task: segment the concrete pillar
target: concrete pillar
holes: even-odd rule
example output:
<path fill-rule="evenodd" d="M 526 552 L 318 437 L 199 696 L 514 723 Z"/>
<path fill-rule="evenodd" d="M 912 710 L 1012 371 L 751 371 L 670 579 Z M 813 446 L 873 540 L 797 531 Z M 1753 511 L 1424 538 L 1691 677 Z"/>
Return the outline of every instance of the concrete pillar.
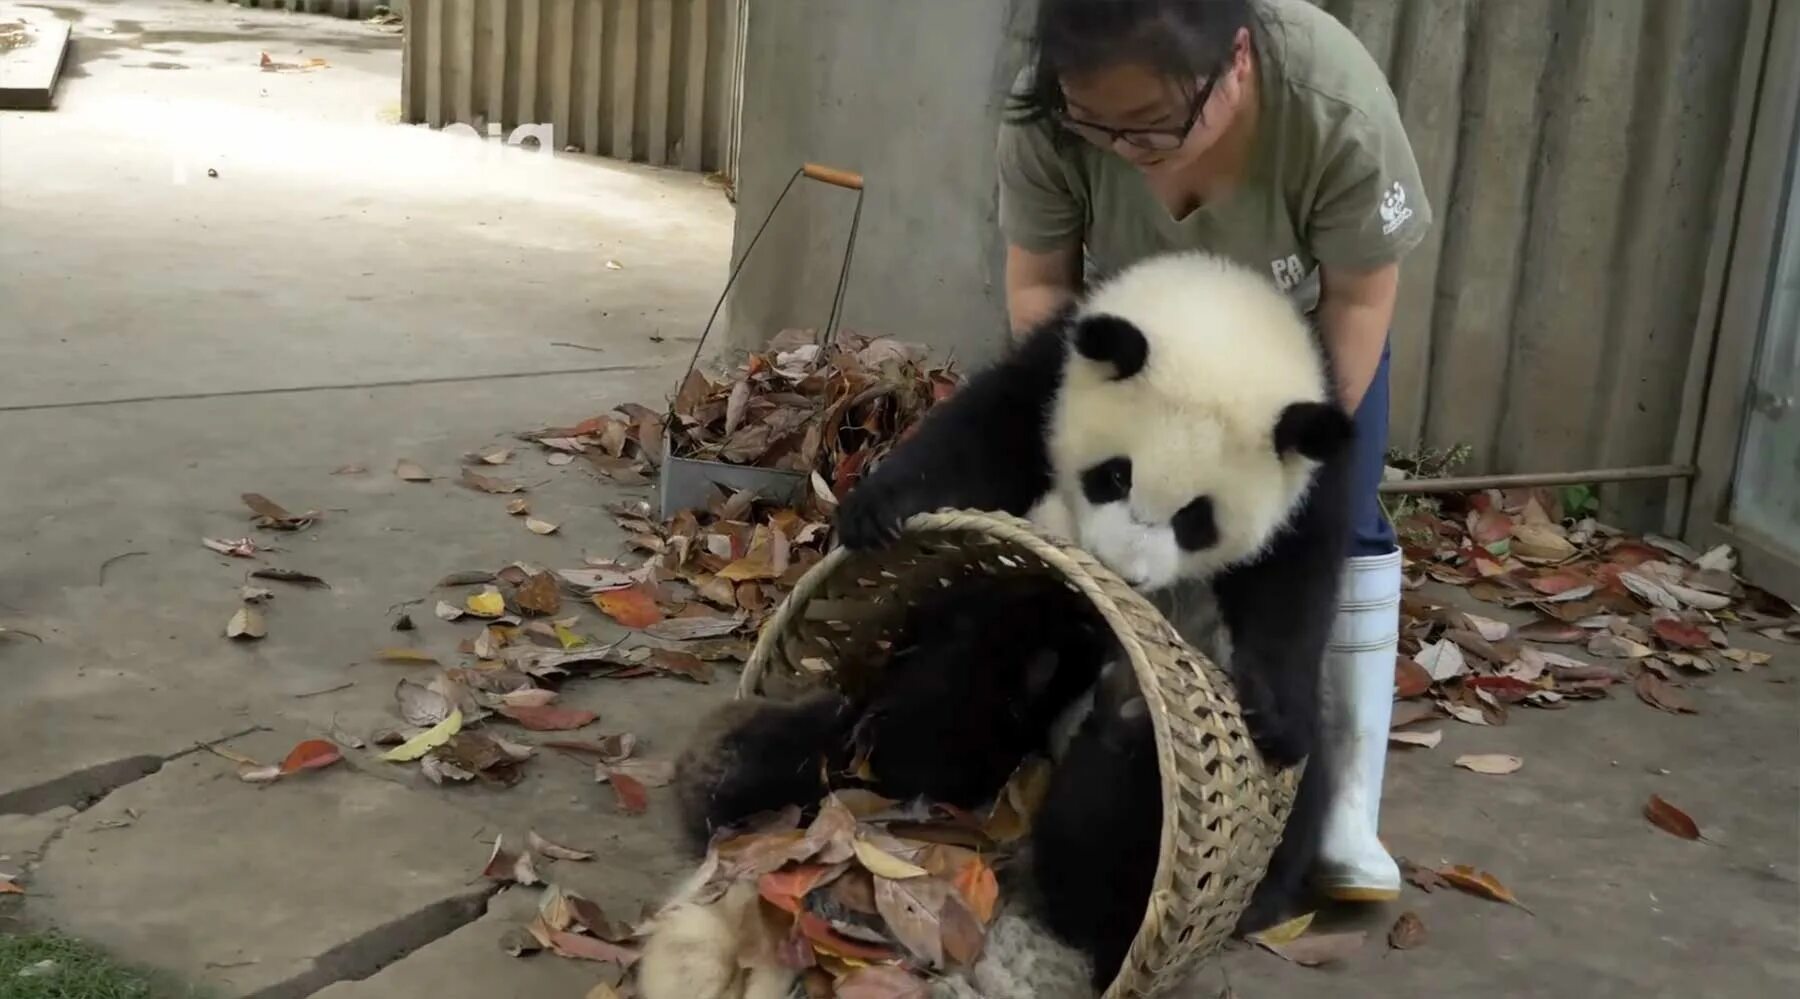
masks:
<path fill-rule="evenodd" d="M 913 0 L 903 3 L 826 0 L 769 0 L 752 5 L 747 24 L 735 261 L 791 175 L 806 160 L 862 172 L 866 180 L 866 198 L 843 324 L 920 341 L 970 360 L 992 356 L 1005 343 L 1001 242 L 997 227 L 994 152 L 1006 91 L 1022 57 L 1020 42 L 1029 30 L 1027 0 Z M 789 195 L 740 277 L 728 308 L 730 347 L 753 348 L 784 327 L 822 327 L 828 314 L 855 202 L 851 192 L 804 181 Z"/>

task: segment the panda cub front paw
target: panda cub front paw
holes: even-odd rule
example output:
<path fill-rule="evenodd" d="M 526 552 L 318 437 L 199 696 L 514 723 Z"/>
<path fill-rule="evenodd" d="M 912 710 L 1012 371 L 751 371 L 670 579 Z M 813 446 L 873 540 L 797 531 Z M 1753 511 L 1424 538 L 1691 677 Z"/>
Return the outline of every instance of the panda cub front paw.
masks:
<path fill-rule="evenodd" d="M 839 541 L 847 548 L 858 551 L 882 548 L 898 540 L 904 521 L 911 512 L 899 490 L 888 487 L 877 478 L 865 480 L 852 489 L 840 507 L 836 520 Z"/>
<path fill-rule="evenodd" d="M 1253 673 L 1235 676 L 1239 705 L 1252 741 L 1268 763 L 1278 769 L 1286 769 L 1299 763 L 1312 753 L 1316 740 L 1316 722 L 1282 710 L 1274 691 L 1264 678 Z"/>

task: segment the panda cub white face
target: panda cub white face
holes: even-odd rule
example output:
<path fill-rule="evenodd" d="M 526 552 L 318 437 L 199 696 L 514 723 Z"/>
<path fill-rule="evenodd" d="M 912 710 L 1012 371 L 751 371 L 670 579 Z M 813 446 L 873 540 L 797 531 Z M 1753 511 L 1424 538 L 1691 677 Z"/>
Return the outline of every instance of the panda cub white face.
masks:
<path fill-rule="evenodd" d="M 1050 521 L 1062 521 L 1072 539 L 1139 590 L 1154 591 L 1184 579 L 1205 578 L 1259 554 L 1301 504 L 1320 456 L 1354 432 L 1350 419 L 1333 400 L 1323 357 L 1301 315 L 1270 281 L 1253 271 L 1208 254 L 1185 253 L 1150 258 L 1095 289 L 1072 321 L 1064 383 L 1051 415 L 1050 454 L 1056 478 Z"/>

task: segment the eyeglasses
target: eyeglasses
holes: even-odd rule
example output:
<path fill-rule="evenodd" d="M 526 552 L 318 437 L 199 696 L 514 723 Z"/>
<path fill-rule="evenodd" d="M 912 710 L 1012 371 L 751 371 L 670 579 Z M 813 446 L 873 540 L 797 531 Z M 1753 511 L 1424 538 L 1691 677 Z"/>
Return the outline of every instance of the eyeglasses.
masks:
<path fill-rule="evenodd" d="M 1194 127 L 1219 78 L 1215 75 L 1207 79 L 1196 92 L 1188 109 L 1184 124 L 1174 128 L 1151 128 L 1121 129 L 1076 119 L 1064 108 L 1058 112 L 1057 117 L 1061 125 L 1081 137 L 1102 147 L 1110 147 L 1121 141 L 1136 148 L 1150 151 L 1165 152 L 1180 148 Z"/>

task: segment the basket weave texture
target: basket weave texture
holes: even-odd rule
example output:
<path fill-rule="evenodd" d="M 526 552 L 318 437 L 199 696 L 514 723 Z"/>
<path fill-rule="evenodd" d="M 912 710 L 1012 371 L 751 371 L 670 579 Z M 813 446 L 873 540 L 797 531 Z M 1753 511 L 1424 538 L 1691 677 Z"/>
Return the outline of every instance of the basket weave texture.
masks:
<path fill-rule="evenodd" d="M 874 651 L 892 637 L 914 595 L 970 574 L 1054 574 L 1086 596 L 1114 632 L 1129 659 L 1153 719 L 1163 796 L 1163 822 L 1158 869 L 1147 911 L 1125 962 L 1104 999 L 1168 995 L 1228 938 L 1265 869 L 1292 804 L 1298 768 L 1275 774 L 1265 766 L 1250 740 L 1227 674 L 1185 641 L 1149 601 L 1087 554 L 1015 517 L 970 511 L 919 514 L 909 520 L 898 543 L 876 552 L 832 551 L 806 574 L 765 625 L 741 678 L 739 696 L 787 696 L 827 680 L 852 693 L 864 688 L 884 657 Z"/>

